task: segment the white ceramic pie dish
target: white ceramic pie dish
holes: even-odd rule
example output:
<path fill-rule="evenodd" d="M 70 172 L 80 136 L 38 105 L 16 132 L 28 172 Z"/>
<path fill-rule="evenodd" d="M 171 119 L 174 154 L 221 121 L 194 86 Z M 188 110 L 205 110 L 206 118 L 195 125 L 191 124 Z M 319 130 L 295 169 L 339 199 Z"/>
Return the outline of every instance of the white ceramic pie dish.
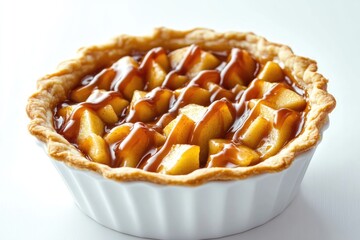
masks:
<path fill-rule="evenodd" d="M 60 65 L 57 71 L 38 80 L 38 89 L 29 99 L 26 110 L 30 118 L 29 131 L 47 146 L 48 155 L 54 158 L 55 165 L 63 177 L 81 210 L 101 224 L 118 231 L 138 236 L 166 239 L 193 239 L 218 237 L 238 233 L 260 225 L 282 212 L 295 196 L 320 136 L 320 129 L 337 102 L 326 90 L 327 80 L 317 72 L 316 61 L 294 55 L 290 48 L 284 45 L 272 43 L 263 38 L 250 33 L 238 33 L 234 32 L 220 33 L 205 29 L 196 29 L 188 31 L 182 31 L 160 28 L 154 31 L 153 35 L 141 37 L 122 35 L 106 44 L 87 47 L 82 49 L 77 57 Z M 54 108 L 68 98 L 68 94 L 79 84 L 79 80 L 88 74 L 98 70 L 101 66 L 109 66 L 123 56 L 131 55 L 132 51 L 145 51 L 160 46 L 166 49 L 172 50 L 194 44 L 209 51 L 227 50 L 234 48 L 244 49 L 258 61 L 274 61 L 283 64 L 283 68 L 296 86 L 304 90 L 307 104 L 301 133 L 287 144 L 279 153 L 253 166 L 232 169 L 228 168 L 202 168 L 194 171 L 187 175 L 166 175 L 134 168 L 113 168 L 95 161 L 90 161 L 61 135 L 57 133 L 54 127 Z M 140 151 L 134 148 L 127 151 Z"/>
<path fill-rule="evenodd" d="M 298 155 L 290 167 L 280 172 L 263 174 L 236 181 L 209 182 L 202 185 L 190 187 L 186 186 L 159 185 L 147 182 L 118 182 L 107 179 L 93 172 L 76 169 L 56 160 L 52 161 L 64 180 L 73 196 L 78 207 L 87 215 L 102 225 L 120 232 L 141 237 L 161 239 L 196 239 L 215 238 L 239 233 L 253 228 L 263 224 L 280 214 L 291 202 L 297 192 L 316 147 L 308 151 Z"/>

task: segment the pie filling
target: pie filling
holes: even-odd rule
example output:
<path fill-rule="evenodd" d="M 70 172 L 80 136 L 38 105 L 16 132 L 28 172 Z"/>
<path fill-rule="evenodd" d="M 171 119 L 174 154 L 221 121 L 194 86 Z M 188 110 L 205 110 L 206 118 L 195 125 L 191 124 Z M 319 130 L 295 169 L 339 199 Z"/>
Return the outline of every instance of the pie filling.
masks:
<path fill-rule="evenodd" d="M 199 168 L 224 167 L 243 167 L 255 165 L 276 154 L 290 141 L 300 133 L 307 110 L 307 105 L 305 93 L 291 79 L 278 63 L 271 61 L 264 62 L 256 61 L 247 51 L 236 48 L 222 52 L 204 51 L 198 46 L 192 45 L 172 51 L 159 47 L 144 53 L 135 52 L 120 59 L 111 66 L 94 75 L 85 76 L 78 87 L 71 91 L 67 100 L 54 108 L 54 125 L 57 131 L 82 152 L 89 160 L 107 165 L 113 168 L 124 167 L 140 168 L 147 171 L 173 175 L 187 174 Z"/>

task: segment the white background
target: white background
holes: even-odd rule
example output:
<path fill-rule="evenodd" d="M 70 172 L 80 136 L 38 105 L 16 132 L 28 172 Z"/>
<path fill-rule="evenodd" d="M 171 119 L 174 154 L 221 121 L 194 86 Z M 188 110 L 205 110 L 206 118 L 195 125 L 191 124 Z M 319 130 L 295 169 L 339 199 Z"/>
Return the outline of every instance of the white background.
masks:
<path fill-rule="evenodd" d="M 37 79 L 46 73 L 52 72 L 60 61 L 73 57 L 78 47 L 103 42 L 121 33 L 136 34 L 148 34 L 155 26 L 165 26 L 177 29 L 186 29 L 199 26 L 212 28 L 219 31 L 233 30 L 242 31 L 252 31 L 273 41 L 290 45 L 297 54 L 318 60 L 319 71 L 330 80 L 328 89 L 337 99 L 337 107 L 331 115 L 331 123 L 307 171 L 298 196 L 284 213 L 265 225 L 227 239 L 357 239 L 360 235 L 360 170 L 359 137 L 360 53 L 360 1 L 249 1 L 154 1 L 102 1 L 94 4 L 88 0 L 76 1 L 42 1 L 38 0 L 24 1 L 0 1 L 0 142 L 0 239 L 88 239 L 138 239 L 102 227 L 81 213 L 73 202 L 69 193 L 56 171 L 41 149 L 35 143 L 34 138 L 27 133 L 26 126 L 28 122 L 25 112 L 26 99 L 35 89 Z"/>

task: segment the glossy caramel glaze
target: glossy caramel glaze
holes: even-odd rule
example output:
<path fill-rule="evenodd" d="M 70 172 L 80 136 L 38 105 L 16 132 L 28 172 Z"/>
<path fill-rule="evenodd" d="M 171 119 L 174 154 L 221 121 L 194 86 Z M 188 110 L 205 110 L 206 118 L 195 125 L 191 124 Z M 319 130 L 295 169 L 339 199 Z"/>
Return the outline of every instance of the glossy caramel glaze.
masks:
<path fill-rule="evenodd" d="M 110 167 L 115 167 L 131 166 L 126 157 L 126 153 L 140 152 L 136 159 L 134 166 L 152 172 L 157 172 L 162 161 L 174 144 L 195 144 L 200 141 L 193 140 L 200 138 L 202 126 L 211 121 L 211 117 L 219 111 L 219 106 L 228 108 L 232 122 L 228 127 L 222 119 L 216 127 L 216 138 L 228 139 L 230 143 L 221 151 L 212 157 L 214 161 L 210 164 L 206 164 L 209 155 L 207 145 L 200 152 L 200 167 L 238 167 L 232 159 L 238 154 L 235 146 L 244 145 L 243 136 L 251 124 L 260 114 L 257 105 L 265 103 L 285 89 L 291 90 L 306 99 L 303 91 L 291 81 L 289 76 L 283 71 L 284 76 L 282 81 L 273 85 L 265 94 L 261 92 L 263 82 L 256 78 L 263 66 L 246 51 L 236 48 L 230 51 L 216 52 L 210 52 L 219 62 L 216 67 L 200 71 L 195 75 L 187 74 L 195 65 L 202 61 L 202 48 L 192 44 L 186 51 L 177 65 L 172 67 L 161 58 L 168 58 L 170 51 L 162 48 L 155 48 L 146 53 L 134 53 L 131 60 L 126 64 L 120 61 L 105 69 L 96 75 L 84 77 L 79 86 L 69 93 L 69 99 L 57 106 L 54 112 L 54 123 L 56 130 L 77 147 L 77 137 L 79 133 L 80 121 L 82 115 L 85 110 L 89 110 L 95 113 L 108 105 L 115 97 L 131 102 L 134 89 L 146 92 L 141 98 L 125 107 L 118 115 L 118 122 L 104 124 L 104 134 L 109 133 L 114 127 L 129 124 L 130 130 L 127 136 L 114 143 L 108 145 L 111 155 Z M 163 142 L 156 139 L 157 134 L 164 135 L 163 129 L 179 115 L 179 110 L 189 104 L 197 104 L 208 108 L 202 119 L 193 126 L 182 130 L 189 133 L 186 137 L 181 138 L 170 134 Z M 282 146 L 298 135 L 301 131 L 303 121 L 306 115 L 306 107 L 296 111 L 286 108 L 274 109 L 273 119 L 269 120 L 274 130 L 282 128 L 289 116 L 293 116 L 295 120 L 291 122 L 291 137 L 284 142 Z M 160 86 L 153 88 L 147 76 L 155 61 L 166 74 Z M 72 106 L 72 112 L 66 116 L 59 114 L 60 110 L 67 106 Z M 249 164 L 255 164 L 265 159 L 256 146 L 253 150 L 259 152 L 260 159 Z M 93 94 L 95 90 L 104 90 L 103 94 Z M 142 115 L 145 110 L 150 112 L 145 119 Z M 259 144 L 260 145 L 270 137 L 264 137 Z M 258 103 L 251 103 L 251 99 L 258 99 Z"/>

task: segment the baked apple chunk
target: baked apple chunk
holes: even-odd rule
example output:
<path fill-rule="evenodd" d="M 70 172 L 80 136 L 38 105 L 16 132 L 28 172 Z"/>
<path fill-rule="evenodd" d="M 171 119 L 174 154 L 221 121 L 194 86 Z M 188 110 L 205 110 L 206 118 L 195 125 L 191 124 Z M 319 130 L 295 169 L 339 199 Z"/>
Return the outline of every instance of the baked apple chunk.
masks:
<path fill-rule="evenodd" d="M 97 114 L 90 110 L 83 110 L 83 113 L 80 119 L 80 123 L 78 136 L 76 142 L 78 145 L 80 150 L 84 151 L 90 158 L 97 162 L 105 164 L 110 164 L 110 156 L 108 148 L 106 143 L 102 136 L 104 132 L 104 124 L 100 118 Z"/>
<path fill-rule="evenodd" d="M 80 149 L 89 160 L 116 168 L 129 167 L 167 175 L 184 175 L 203 168 L 235 168 L 253 166 L 278 153 L 281 149 L 301 132 L 308 105 L 306 96 L 300 87 L 289 81 L 288 73 L 275 61 L 257 61 L 250 52 L 239 48 L 228 49 L 222 52 L 208 51 L 196 45 L 192 45 L 173 50 L 158 47 L 145 52 L 137 52 L 132 55 L 122 57 L 112 65 L 94 75 L 84 77 L 80 85 L 69 92 L 69 99 L 56 107 L 55 114 L 55 125 L 59 133 Z"/>

